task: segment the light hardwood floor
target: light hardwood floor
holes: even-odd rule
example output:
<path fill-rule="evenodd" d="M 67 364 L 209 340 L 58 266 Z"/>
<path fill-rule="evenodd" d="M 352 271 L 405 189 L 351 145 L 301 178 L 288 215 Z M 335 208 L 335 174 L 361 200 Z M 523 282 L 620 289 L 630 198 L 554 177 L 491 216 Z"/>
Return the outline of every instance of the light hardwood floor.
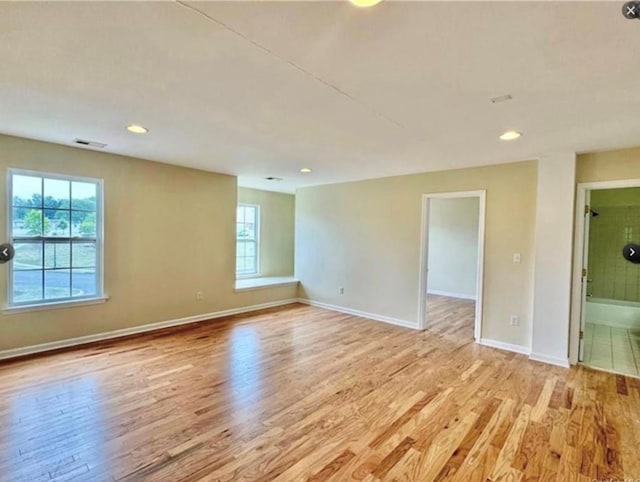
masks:
<path fill-rule="evenodd" d="M 434 325 L 430 331 L 420 332 L 303 305 L 293 305 L 260 313 L 219 320 L 0 365 L 0 481 L 96 480 L 159 481 L 304 481 L 450 480 L 471 481 L 526 480 L 589 481 L 593 479 L 640 478 L 640 384 L 637 379 L 580 368 L 565 369 L 532 362 L 524 356 L 476 345 L 463 327 L 472 323 L 472 315 Z"/>
<path fill-rule="evenodd" d="M 460 341 L 473 340 L 474 332 L 475 301 L 438 295 L 429 294 L 427 297 L 427 321 L 430 331 L 435 333 L 444 334 L 456 335 Z"/>

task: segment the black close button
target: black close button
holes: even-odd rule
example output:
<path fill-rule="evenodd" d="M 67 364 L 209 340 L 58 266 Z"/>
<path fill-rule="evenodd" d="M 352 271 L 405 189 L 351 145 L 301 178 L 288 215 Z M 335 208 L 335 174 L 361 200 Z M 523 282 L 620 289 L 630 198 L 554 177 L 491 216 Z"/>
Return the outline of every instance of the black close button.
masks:
<path fill-rule="evenodd" d="M 640 18 L 640 2 L 636 1 L 629 1 L 624 4 L 622 8 L 622 12 L 623 16 L 627 19 L 635 19 Z"/>
<path fill-rule="evenodd" d="M 640 245 L 632 243 L 628 243 L 623 249 L 623 254 L 624 258 L 633 263 L 640 264 Z"/>

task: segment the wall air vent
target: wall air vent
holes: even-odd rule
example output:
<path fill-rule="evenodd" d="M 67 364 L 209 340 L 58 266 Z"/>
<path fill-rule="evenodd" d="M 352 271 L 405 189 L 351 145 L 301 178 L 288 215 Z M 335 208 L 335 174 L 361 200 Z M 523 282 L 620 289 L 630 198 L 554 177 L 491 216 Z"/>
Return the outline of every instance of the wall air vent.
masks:
<path fill-rule="evenodd" d="M 80 145 L 103 149 L 108 145 L 104 143 L 103 143 L 76 138 L 73 142 Z"/>

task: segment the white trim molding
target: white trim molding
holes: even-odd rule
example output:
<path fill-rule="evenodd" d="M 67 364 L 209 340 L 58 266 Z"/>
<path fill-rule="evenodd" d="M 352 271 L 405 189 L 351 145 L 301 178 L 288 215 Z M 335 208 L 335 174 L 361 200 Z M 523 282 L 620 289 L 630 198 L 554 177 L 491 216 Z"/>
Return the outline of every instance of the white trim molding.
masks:
<path fill-rule="evenodd" d="M 530 356 L 530 349 L 525 346 L 512 344 L 496 340 L 484 338 L 480 338 L 479 344 L 485 346 L 498 349 L 525 355 Z"/>
<path fill-rule="evenodd" d="M 476 300 L 476 295 L 471 295 L 452 292 L 447 291 L 437 290 L 428 289 L 427 294 L 449 297 L 453 298 L 471 300 Z"/>
<path fill-rule="evenodd" d="M 570 366 L 568 358 L 561 358 L 535 353 L 531 353 L 529 357 L 530 360 L 558 366 L 565 368 L 569 368 Z"/>
<path fill-rule="evenodd" d="M 356 316 L 399 326 L 412 329 L 418 329 L 417 323 L 413 321 L 403 320 L 382 315 L 362 311 L 345 307 L 330 304 L 311 300 L 302 298 L 298 298 L 297 302 L 329 310 Z"/>
<path fill-rule="evenodd" d="M 8 315 L 27 312 L 40 311 L 46 311 L 56 309 L 71 308 L 105 303 L 110 298 L 106 295 L 100 297 L 82 298 L 74 300 L 69 300 L 29 305 L 23 305 L 7 306 L 2 310 L 2 314 Z"/>
<path fill-rule="evenodd" d="M 8 359 L 70 347 L 127 336 L 183 325 L 205 321 L 250 312 L 297 303 L 298 299 L 287 299 L 278 301 L 230 309 L 159 322 L 142 325 L 106 332 L 24 347 L 0 351 L 0 360 Z"/>
<path fill-rule="evenodd" d="M 419 329 L 416 322 L 404 320 L 302 298 L 294 298 L 230 309 L 148 324 L 106 332 L 24 347 L 0 351 L 0 360 L 4 360 L 71 347 L 85 345 L 90 343 L 150 332 L 172 327 L 212 320 L 235 315 L 298 303 L 347 314 L 415 330 Z M 568 360 L 557 359 L 537 354 L 530 354 L 530 349 L 524 346 L 511 344 L 491 339 L 481 338 L 479 344 L 489 347 L 527 355 L 533 360 L 569 368 Z"/>

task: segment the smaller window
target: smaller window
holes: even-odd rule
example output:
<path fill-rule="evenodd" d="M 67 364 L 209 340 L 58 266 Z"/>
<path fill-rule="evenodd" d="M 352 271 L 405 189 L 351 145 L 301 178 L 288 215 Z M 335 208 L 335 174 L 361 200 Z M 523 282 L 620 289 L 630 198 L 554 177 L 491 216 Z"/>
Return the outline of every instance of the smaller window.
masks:
<path fill-rule="evenodd" d="M 236 276 L 241 277 L 247 277 L 259 274 L 259 229 L 260 208 L 258 205 L 244 204 L 239 204 L 237 208 L 236 233 Z"/>

